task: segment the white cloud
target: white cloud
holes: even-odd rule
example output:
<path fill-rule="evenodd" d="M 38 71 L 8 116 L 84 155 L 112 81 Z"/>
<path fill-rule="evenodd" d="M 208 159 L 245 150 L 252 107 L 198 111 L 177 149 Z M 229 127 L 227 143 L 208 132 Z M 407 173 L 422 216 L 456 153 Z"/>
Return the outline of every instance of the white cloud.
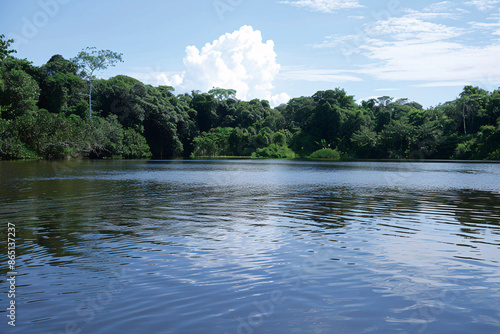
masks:
<path fill-rule="evenodd" d="M 254 29 L 250 26 L 242 26 L 239 30 L 221 36 L 216 40 L 203 46 L 201 50 L 194 46 L 187 46 L 186 55 L 183 60 L 185 69 L 181 75 L 176 75 L 169 78 L 163 75 L 163 80 L 185 91 L 196 90 L 207 91 L 215 87 L 237 90 L 237 98 L 247 100 L 255 98 L 271 100 L 280 102 L 288 96 L 284 93 L 272 96 L 273 82 L 281 69 L 276 60 L 277 55 L 274 50 L 274 42 L 270 40 L 264 42 L 260 31 Z"/>
<path fill-rule="evenodd" d="M 490 30 L 493 35 L 500 35 L 500 21 L 498 22 L 491 23 L 479 22 L 469 22 L 469 23 L 471 26 L 471 28 L 479 30 Z"/>
<path fill-rule="evenodd" d="M 178 86 L 183 79 L 177 74 L 173 73 L 165 72 L 157 65 L 153 67 L 136 67 L 129 69 L 131 70 L 124 74 L 138 80 L 146 84 L 157 86 L 161 85 Z"/>
<path fill-rule="evenodd" d="M 378 46 L 366 46 L 368 57 L 377 62 L 365 67 L 368 72 L 380 80 L 425 81 L 482 81 L 491 74 L 500 77 L 500 68 L 497 64 L 497 56 L 500 52 L 500 45 L 489 45 L 484 47 L 468 46 L 457 43 L 441 41 L 426 43 L 414 43 L 403 41 L 399 41 Z"/>
<path fill-rule="evenodd" d="M 304 7 L 314 11 L 317 11 L 325 13 L 333 13 L 345 9 L 349 9 L 363 7 L 363 6 L 359 4 L 358 0 L 294 0 L 292 1 L 279 1 L 279 3 L 285 4 L 289 4 L 296 7 Z"/>
<path fill-rule="evenodd" d="M 299 80 L 315 82 L 329 82 L 333 83 L 354 82 L 352 81 L 359 82 L 364 80 L 358 76 L 350 74 L 353 73 L 359 73 L 359 71 L 338 70 L 324 69 L 285 69 L 280 75 L 280 79 L 291 80 Z"/>
<path fill-rule="evenodd" d="M 443 1 L 441 2 L 435 3 L 419 11 L 412 9 L 407 9 L 405 13 L 408 13 L 407 17 L 410 17 L 416 19 L 434 20 L 437 19 L 458 19 L 462 14 L 468 12 L 463 9 L 457 7 L 457 4 L 450 1 Z"/>
<path fill-rule="evenodd" d="M 472 0 L 464 3 L 467 5 L 476 7 L 481 11 L 485 11 L 489 10 L 494 9 L 496 5 L 500 3 L 500 0 Z"/>
<path fill-rule="evenodd" d="M 271 97 L 270 102 L 271 106 L 277 106 L 284 103 L 286 103 L 292 98 L 286 93 L 280 93 L 282 94 L 277 94 Z"/>
<path fill-rule="evenodd" d="M 375 91 L 397 91 L 400 89 L 396 88 L 380 88 L 378 89 L 373 90 Z"/>
<path fill-rule="evenodd" d="M 391 38 L 403 41 L 412 41 L 413 43 L 430 42 L 448 39 L 462 35 L 466 31 L 463 29 L 425 21 L 407 15 L 402 17 L 394 17 L 384 21 L 380 21 L 373 25 L 371 32 L 375 35 L 390 35 Z"/>
<path fill-rule="evenodd" d="M 463 87 L 467 85 L 469 85 L 472 83 L 465 81 L 435 81 L 437 82 L 432 82 L 420 84 L 412 85 L 415 87 Z"/>
<path fill-rule="evenodd" d="M 323 48 L 340 47 L 345 50 L 345 46 L 350 44 L 355 46 L 365 42 L 368 37 L 365 33 L 357 35 L 346 35 L 342 36 L 338 35 L 334 35 L 326 36 L 324 41 L 320 43 L 314 44 L 313 43 L 312 47 L 317 48 Z"/>
<path fill-rule="evenodd" d="M 364 45 L 380 44 L 384 43 L 383 38 L 404 41 L 410 41 L 414 43 L 420 43 L 436 41 L 460 36 L 467 31 L 461 28 L 451 27 L 441 24 L 434 23 L 415 18 L 413 14 L 409 14 L 402 17 L 392 17 L 386 20 L 382 20 L 365 26 L 359 34 L 341 36 L 337 35 L 327 36 L 323 42 L 313 45 L 314 48 L 326 48 L 337 47 L 345 54 L 360 53 Z"/>
<path fill-rule="evenodd" d="M 458 83 L 473 81 L 482 81 L 490 74 L 500 76 L 500 68 L 497 64 L 496 56 L 500 51 L 500 44 L 493 43 L 485 46 L 466 45 L 454 39 L 467 33 L 466 29 L 448 26 L 405 17 L 378 22 L 374 29 L 379 31 L 381 36 L 362 46 L 363 54 L 375 62 L 365 67 L 367 71 L 378 79 L 389 80 L 434 81 L 438 82 L 437 86 L 442 86 L 443 81 L 449 82 L 454 81 Z"/>
<path fill-rule="evenodd" d="M 491 86 L 500 82 L 500 67 L 496 58 L 500 51 L 500 41 L 492 37 L 499 33 L 497 23 L 469 23 L 475 33 L 480 33 L 483 38 L 475 43 L 466 35 L 473 32 L 465 28 L 452 26 L 441 23 L 430 22 L 418 17 L 413 12 L 400 17 L 393 17 L 363 26 L 362 32 L 356 35 L 338 36 L 328 36 L 323 43 L 314 46 L 317 47 L 335 47 L 343 54 L 352 67 L 352 54 L 366 57 L 369 62 L 359 66 L 356 72 L 360 75 L 368 75 L 377 80 L 400 81 L 421 81 L 421 87 L 461 86 L 465 83 L 473 82 Z M 449 5 L 443 1 L 436 9 Z M 352 71 L 344 71 L 344 74 L 352 74 Z M 484 39 L 487 35 L 493 38 Z"/>

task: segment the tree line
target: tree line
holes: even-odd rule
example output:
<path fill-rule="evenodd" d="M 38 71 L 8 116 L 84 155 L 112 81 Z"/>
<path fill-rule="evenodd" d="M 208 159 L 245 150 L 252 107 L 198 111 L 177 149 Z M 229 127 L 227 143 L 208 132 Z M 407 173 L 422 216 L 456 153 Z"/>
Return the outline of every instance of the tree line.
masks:
<path fill-rule="evenodd" d="M 425 109 L 416 102 L 386 96 L 358 103 L 341 88 L 317 92 L 313 96 L 293 98 L 287 103 L 274 108 L 265 100 L 240 101 L 236 97 L 236 90 L 215 88 L 207 92 L 196 91 L 175 95 L 173 87 L 146 85 L 131 77 L 119 75 L 107 80 L 93 77 L 83 72 L 77 61 L 54 55 L 44 66 L 34 66 L 29 60 L 14 58 L 9 41 L 0 36 L 0 159 L 123 158 L 221 157 L 226 156 L 277 158 L 312 157 L 325 158 L 416 159 L 500 159 L 500 90 L 489 92 L 478 87 L 465 86 L 458 99 Z"/>

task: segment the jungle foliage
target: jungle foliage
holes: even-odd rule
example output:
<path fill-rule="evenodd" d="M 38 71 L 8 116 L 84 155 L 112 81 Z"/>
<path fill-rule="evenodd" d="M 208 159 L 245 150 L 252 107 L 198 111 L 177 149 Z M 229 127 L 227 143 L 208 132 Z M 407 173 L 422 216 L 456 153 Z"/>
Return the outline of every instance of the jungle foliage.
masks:
<path fill-rule="evenodd" d="M 500 90 L 489 92 L 478 87 L 466 86 L 456 100 L 426 109 L 416 102 L 386 96 L 358 103 L 341 88 L 317 92 L 313 96 L 293 98 L 288 103 L 272 108 L 266 100 L 241 101 L 237 99 L 235 90 L 215 88 L 205 93 L 197 91 L 175 95 L 172 87 L 146 85 L 136 79 L 120 75 L 107 80 L 92 78 L 92 119 L 89 115 L 89 79 L 81 74 L 78 64 L 55 54 L 44 66 L 37 67 L 27 60 L 15 58 L 8 42 L 1 36 L 0 56 L 0 159 L 117 158 L 148 158 L 240 156 L 274 158 L 313 157 L 331 156 L 333 160 L 339 156 L 353 158 L 434 159 L 500 159 Z"/>

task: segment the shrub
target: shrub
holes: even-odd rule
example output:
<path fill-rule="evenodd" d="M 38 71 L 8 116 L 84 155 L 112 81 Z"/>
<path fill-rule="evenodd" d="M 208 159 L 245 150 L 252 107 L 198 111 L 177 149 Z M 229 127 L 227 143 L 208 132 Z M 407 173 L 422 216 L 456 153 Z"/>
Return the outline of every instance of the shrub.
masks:
<path fill-rule="evenodd" d="M 255 153 L 255 154 L 256 155 L 252 154 L 252 157 L 263 158 L 295 158 L 295 153 L 289 148 L 285 145 L 286 146 L 275 145 L 277 144 L 272 144 L 267 147 L 263 148 L 258 148 Z"/>
<path fill-rule="evenodd" d="M 321 159 L 336 160 L 340 160 L 340 153 L 335 149 L 321 149 L 312 153 L 309 157 L 311 159 Z"/>

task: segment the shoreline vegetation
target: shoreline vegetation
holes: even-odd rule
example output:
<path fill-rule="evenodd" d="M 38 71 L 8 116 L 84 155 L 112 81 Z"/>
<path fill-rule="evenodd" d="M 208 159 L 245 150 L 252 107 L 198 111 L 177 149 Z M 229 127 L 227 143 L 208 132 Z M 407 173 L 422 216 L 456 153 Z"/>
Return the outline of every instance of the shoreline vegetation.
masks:
<path fill-rule="evenodd" d="M 239 159 L 274 158 L 301 158 L 335 160 L 390 159 L 405 160 L 500 160 L 500 89 L 490 92 L 478 87 L 465 86 L 457 99 L 426 109 L 417 102 L 385 96 L 358 103 L 341 88 L 316 92 L 313 96 L 293 97 L 288 103 L 272 108 L 267 100 L 240 101 L 236 97 L 236 91 L 232 89 L 214 88 L 206 92 L 196 91 L 175 95 L 173 87 L 146 85 L 131 77 L 119 75 L 106 80 L 97 78 L 84 72 L 78 58 L 68 60 L 59 55 L 54 55 L 42 66 L 35 66 L 28 60 L 15 58 L 8 42 L 0 35 L 0 160 L 31 159 L 93 159 L 208 158 Z M 121 61 L 121 55 L 108 51 L 94 51 L 98 55 L 112 56 Z"/>

